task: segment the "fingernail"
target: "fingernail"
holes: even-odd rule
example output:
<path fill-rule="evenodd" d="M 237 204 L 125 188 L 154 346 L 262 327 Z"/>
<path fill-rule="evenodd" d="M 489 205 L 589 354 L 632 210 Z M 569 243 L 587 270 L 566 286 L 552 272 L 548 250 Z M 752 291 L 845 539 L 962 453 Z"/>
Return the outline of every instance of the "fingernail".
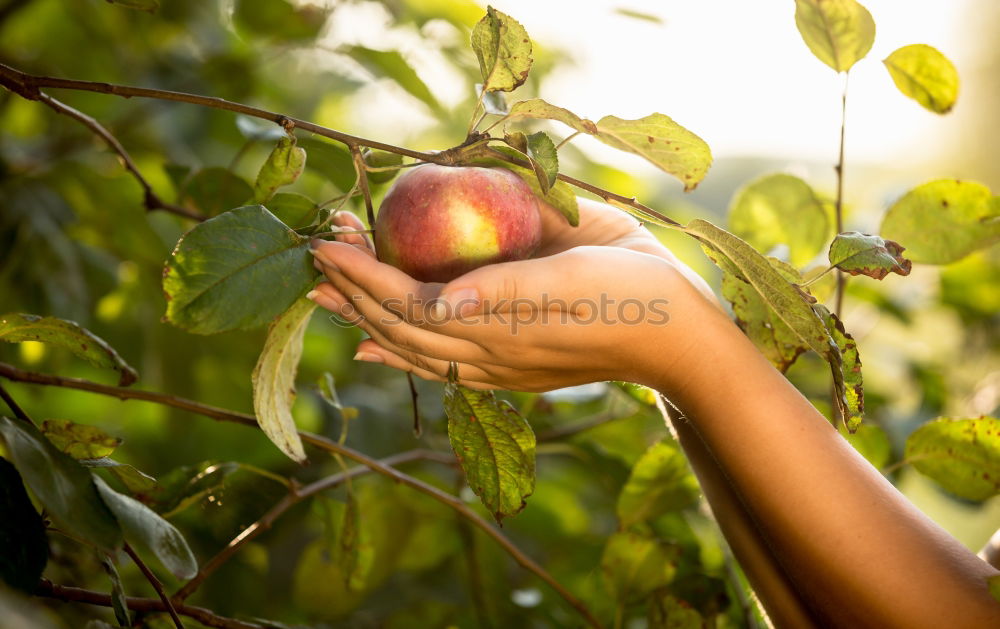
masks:
<path fill-rule="evenodd" d="M 325 241 L 321 239 L 317 238 L 311 240 L 309 246 L 309 251 L 315 255 L 319 245 Z"/>
<path fill-rule="evenodd" d="M 357 361 L 361 361 L 375 363 L 384 363 L 384 359 L 380 355 L 368 352 L 358 351 L 353 358 L 353 359 Z"/>
<path fill-rule="evenodd" d="M 315 300 L 315 298 L 321 293 L 317 290 L 311 290 L 304 296 L 308 299 L 311 300 Z"/>
<path fill-rule="evenodd" d="M 444 319 L 450 316 L 453 318 L 459 318 L 470 314 L 477 309 L 480 303 L 478 291 L 472 288 L 463 288 L 443 296 L 435 302 L 432 311 L 432 315 L 437 319 Z"/>

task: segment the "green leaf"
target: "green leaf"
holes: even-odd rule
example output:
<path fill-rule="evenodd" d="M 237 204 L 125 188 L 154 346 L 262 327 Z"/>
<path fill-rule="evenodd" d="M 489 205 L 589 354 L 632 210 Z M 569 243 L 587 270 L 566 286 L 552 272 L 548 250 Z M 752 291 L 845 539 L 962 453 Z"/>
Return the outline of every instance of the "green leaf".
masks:
<path fill-rule="evenodd" d="M 661 441 L 647 449 L 632 468 L 629 478 L 618 497 L 617 514 L 622 528 L 627 528 L 636 523 L 653 519 L 669 511 L 682 509 L 696 503 L 700 494 L 698 483 L 690 471 L 685 457 L 673 442 Z"/>
<path fill-rule="evenodd" d="M 200 170 L 192 175 L 186 182 L 182 196 L 182 200 L 187 204 L 207 216 L 215 216 L 242 205 L 251 200 L 254 195 L 253 188 L 242 178 L 222 167 L 213 167 Z"/>
<path fill-rule="evenodd" d="M 131 627 L 132 623 L 130 614 L 127 603 L 127 599 L 121 579 L 116 567 L 110 557 L 106 556 L 101 559 L 105 572 L 108 574 L 112 586 L 111 591 L 111 596 L 112 608 L 119 627 Z"/>
<path fill-rule="evenodd" d="M 840 357 L 840 369 L 842 384 L 837 387 L 839 399 L 843 402 L 840 411 L 850 434 L 856 432 L 862 421 L 864 412 L 864 396 L 862 372 L 862 366 L 856 342 L 851 335 L 847 333 L 841 320 L 821 304 L 816 304 L 812 307 L 825 324 L 839 351 Z"/>
<path fill-rule="evenodd" d="M 365 160 L 368 166 L 380 168 L 391 167 L 397 167 L 403 165 L 403 156 L 398 154 L 385 151 L 375 150 L 369 150 L 364 153 Z M 399 167 L 392 170 L 369 172 L 367 174 L 368 180 L 373 184 L 380 184 L 387 183 L 396 177 L 400 171 Z"/>
<path fill-rule="evenodd" d="M 538 178 L 533 170 L 493 158 L 484 158 L 480 157 L 472 160 L 468 163 L 488 167 L 496 167 L 505 168 L 517 174 L 532 190 L 533 194 L 545 202 L 565 217 L 568 223 L 575 228 L 579 223 L 579 209 L 576 195 L 572 187 L 562 181 L 558 181 L 547 192 L 543 193 Z M 526 156 L 508 147 L 497 147 L 492 149 L 517 159 L 524 160 Z"/>
<path fill-rule="evenodd" d="M 649 605 L 647 619 L 647 629 L 704 629 L 707 625 L 700 612 L 681 599 L 669 594 L 654 596 Z"/>
<path fill-rule="evenodd" d="M 778 173 L 764 176 L 744 186 L 734 195 L 729 208 L 729 226 L 732 232 L 762 252 L 767 252 L 779 245 L 786 245 L 789 250 L 789 260 L 795 267 L 802 267 L 812 260 L 822 249 L 832 234 L 832 228 L 823 202 L 808 184 L 798 177 Z"/>
<path fill-rule="evenodd" d="M 871 424 L 863 424 L 852 435 L 843 425 L 838 426 L 838 430 L 851 445 L 867 460 L 877 469 L 883 468 L 890 463 L 892 452 L 891 443 L 888 436 L 884 430 L 878 426 Z"/>
<path fill-rule="evenodd" d="M 313 39 L 318 36 L 327 19 L 329 11 L 314 4 L 304 4 L 294 3 L 288 0 L 236 0 L 232 15 L 234 23 L 243 31 L 252 35 L 272 39 L 279 42 L 299 42 Z"/>
<path fill-rule="evenodd" d="M 284 135 L 279 141 L 259 170 L 253 189 L 253 197 L 255 202 L 264 203 L 272 197 L 278 188 L 294 183 L 301 174 L 304 169 L 306 161 L 306 150 L 296 145 L 297 139 L 292 135 Z"/>
<path fill-rule="evenodd" d="M 694 189 L 704 177 L 712 161 L 710 148 L 702 139 L 663 114 L 657 113 L 635 120 L 626 120 L 613 116 L 605 116 L 596 123 L 582 118 L 566 109 L 554 106 L 540 99 L 531 99 L 516 103 L 511 107 L 510 118 L 515 119 L 520 117 L 549 119 L 562 122 L 577 131 L 592 135 L 607 145 L 642 157 L 658 168 L 680 179 L 684 184 L 686 190 Z"/>
<path fill-rule="evenodd" d="M 137 380 L 136 371 L 109 345 L 105 341 L 74 322 L 58 318 L 19 313 L 10 313 L 0 317 L 0 340 L 8 342 L 36 341 L 66 349 L 95 366 L 114 370 L 119 373 L 119 386 L 129 386 Z"/>
<path fill-rule="evenodd" d="M 910 435 L 905 446 L 905 460 L 923 474 L 931 478 L 947 490 L 958 496 L 971 500 L 981 501 L 1000 493 L 1000 418 L 983 416 L 978 418 L 940 418 L 924 424 Z"/>
<path fill-rule="evenodd" d="M 497 400 L 492 392 L 473 390 L 450 381 L 445 388 L 444 405 L 448 420 L 448 433 L 450 442 L 471 488 L 498 522 L 504 517 L 518 514 L 526 505 L 526 499 L 533 493 L 535 484 L 535 436 L 530 426 L 510 404 Z"/>
<path fill-rule="evenodd" d="M 919 263 L 946 264 L 959 260 L 974 251 L 1000 241 L 1000 198 L 994 197 L 987 187 L 977 182 L 944 179 L 923 184 L 911 190 L 891 206 L 883 220 L 880 230 L 881 235 L 905 246 L 911 260 Z"/>
<path fill-rule="evenodd" d="M 79 424 L 66 420 L 46 420 L 42 423 L 41 431 L 55 447 L 75 459 L 91 459 L 109 456 L 121 443 L 121 439 L 109 435 L 97 427 L 83 424 Z"/>
<path fill-rule="evenodd" d="M 852 275 L 865 275 L 881 281 L 891 271 L 903 276 L 910 274 L 912 262 L 902 257 L 903 247 L 891 240 L 885 241 L 882 237 L 855 232 L 846 232 L 837 235 L 831 244 L 829 251 L 830 264 Z"/>
<path fill-rule="evenodd" d="M 131 465 L 119 462 L 107 457 L 78 459 L 81 465 L 92 468 L 106 468 L 123 483 L 128 491 L 136 495 L 145 496 L 154 491 L 157 487 L 156 479 L 148 475 Z"/>
<path fill-rule="evenodd" d="M 334 409 L 337 411 L 343 421 L 349 421 L 358 417 L 360 411 L 355 407 L 347 407 L 343 406 L 338 395 L 336 390 L 334 377 L 328 371 L 319 378 L 318 385 L 321 398 Z"/>
<path fill-rule="evenodd" d="M 761 296 L 756 288 L 736 274 L 723 271 L 721 290 L 723 295 L 732 305 L 737 324 L 757 347 L 779 371 L 784 372 L 792 365 L 800 354 L 809 350 L 809 346 L 783 321 L 779 315 Z M 801 283 L 801 278 L 794 268 L 775 258 L 768 258 L 775 270 L 788 281 L 795 284 Z"/>
<path fill-rule="evenodd" d="M 914 44 L 899 48 L 882 61 L 898 89 L 905 95 L 916 101 L 926 109 L 939 114 L 948 113 L 954 106 L 958 96 L 959 78 L 956 68 L 949 59 L 934 47 L 924 44 Z"/>
<path fill-rule="evenodd" d="M 159 9 L 159 0 L 106 0 L 110 3 L 127 8 L 154 13 Z"/>
<path fill-rule="evenodd" d="M 271 324 L 261 353 L 252 374 L 254 408 L 258 422 L 266 435 L 284 453 L 297 462 L 304 462 L 306 458 L 291 411 L 296 396 L 295 377 L 302 351 L 305 330 L 316 305 L 311 301 L 303 298 L 298 300 Z"/>
<path fill-rule="evenodd" d="M 0 435 L 5 441 L 8 453 L 27 485 L 52 517 L 65 530 L 105 551 L 112 551 L 121 545 L 122 537 L 121 528 L 112 514 L 101 500 L 89 471 L 54 446 L 32 425 L 27 422 L 0 417 Z"/>
<path fill-rule="evenodd" d="M 223 489 L 228 478 L 243 467 L 237 462 L 205 462 L 197 465 L 182 466 L 161 477 L 158 488 L 149 497 L 149 502 L 154 509 L 165 517 L 172 517 L 199 502 L 204 498 Z"/>
<path fill-rule="evenodd" d="M 352 188 L 356 179 L 356 174 L 353 159 L 349 151 L 334 143 L 318 138 L 307 138 L 299 139 L 298 145 L 307 150 L 309 157 L 305 167 L 329 180 L 342 192 L 346 192 Z"/>
<path fill-rule="evenodd" d="M 95 477 L 94 481 L 102 499 L 118 520 L 127 538 L 140 541 L 160 560 L 165 568 L 179 579 L 189 579 L 194 577 L 198 570 L 197 563 L 183 535 L 170 523 L 144 504 L 130 497 L 111 489 L 102 479 Z"/>
<path fill-rule="evenodd" d="M 488 91 L 483 96 L 482 103 L 485 113 L 496 115 L 506 115 L 509 111 L 504 94 L 499 91 Z M 474 88 L 477 96 L 482 90 L 484 86 L 480 83 L 476 83 Z"/>
<path fill-rule="evenodd" d="M 488 6 L 487 13 L 472 30 L 471 43 L 479 62 L 484 88 L 487 92 L 494 91 L 511 91 L 524 83 L 528 76 L 532 63 L 532 48 L 529 36 L 523 27 L 513 18 Z"/>
<path fill-rule="evenodd" d="M 318 213 L 319 209 L 317 204 L 306 196 L 295 193 L 276 193 L 266 204 L 266 208 L 280 220 L 288 226 L 294 229 L 309 226 Z"/>
<path fill-rule="evenodd" d="M 735 275 L 753 287 L 767 307 L 773 310 L 803 344 L 819 354 L 831 367 L 836 400 L 842 417 L 849 421 L 854 421 L 857 413 L 848 400 L 845 381 L 844 364 L 840 349 L 828 330 L 826 324 L 813 309 L 811 297 L 789 281 L 763 256 L 744 241 L 708 222 L 700 219 L 694 219 L 684 228 L 685 232 L 696 237 L 705 245 L 711 258 L 724 271 Z"/>
<path fill-rule="evenodd" d="M 398 51 L 386 51 L 376 50 L 360 46 L 349 46 L 343 52 L 355 60 L 373 74 L 377 76 L 390 78 L 407 92 L 425 104 L 434 112 L 439 115 L 444 115 L 444 110 L 426 84 Z"/>
<path fill-rule="evenodd" d="M 673 580 L 676 572 L 676 564 L 680 554 L 677 547 L 666 543 L 654 537 L 634 531 L 623 531 L 613 534 L 607 541 L 601 559 L 602 574 L 606 587 L 614 599 L 624 604 L 636 602 L 644 598 L 652 591 L 667 585 Z"/>
<path fill-rule="evenodd" d="M 308 249 L 308 239 L 296 234 L 262 206 L 248 206 L 228 212 L 199 224 L 181 238 L 167 262 L 164 272 L 163 287 L 167 300 L 166 320 L 196 335 L 259 327 L 290 307 L 312 284 L 315 275 Z"/>
<path fill-rule="evenodd" d="M 0 456 L 0 515 L 0 568 L 0 580 L 13 588 L 29 593 L 34 591 L 47 563 L 49 551 L 44 522 L 32 503 L 24 487 L 21 477 L 14 466 L 4 458 Z"/>
<path fill-rule="evenodd" d="M 865 57 L 871 48 L 875 35 L 875 22 L 867 9 L 854 0 L 796 0 L 796 10 L 795 17 L 796 25 L 805 43 L 817 58 L 838 72 L 846 72 L 859 60 Z"/>
<path fill-rule="evenodd" d="M 547 193 L 556 182 L 559 169 L 558 157 L 555 145 L 551 139 L 543 132 L 538 132 L 527 136 L 527 154 L 531 160 L 532 166 L 538 179 L 543 194 Z"/>

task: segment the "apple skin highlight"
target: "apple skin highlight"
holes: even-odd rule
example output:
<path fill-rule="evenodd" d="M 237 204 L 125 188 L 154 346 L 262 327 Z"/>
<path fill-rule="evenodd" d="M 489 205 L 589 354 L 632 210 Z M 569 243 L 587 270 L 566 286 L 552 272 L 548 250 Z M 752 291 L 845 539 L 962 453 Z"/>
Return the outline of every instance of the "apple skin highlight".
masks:
<path fill-rule="evenodd" d="M 379 260 L 396 267 L 422 282 L 447 282 L 476 268 L 489 264 L 526 259 L 535 252 L 541 240 L 541 222 L 538 203 L 529 186 L 511 171 L 502 168 L 458 167 L 424 164 L 406 172 L 398 178 L 382 202 L 374 227 L 374 239 Z"/>

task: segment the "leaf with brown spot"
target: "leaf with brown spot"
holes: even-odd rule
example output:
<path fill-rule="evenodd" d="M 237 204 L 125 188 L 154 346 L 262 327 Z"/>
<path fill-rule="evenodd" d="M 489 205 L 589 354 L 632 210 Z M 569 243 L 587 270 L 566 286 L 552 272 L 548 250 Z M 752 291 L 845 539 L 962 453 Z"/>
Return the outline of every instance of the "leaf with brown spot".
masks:
<path fill-rule="evenodd" d="M 911 434 L 907 440 L 905 450 L 905 459 L 923 474 L 930 477 L 947 490 L 963 498 L 979 501 L 984 500 L 1000 493 L 1000 418 L 983 416 L 976 418 L 939 418 L 923 425 Z"/>
<path fill-rule="evenodd" d="M 905 248 L 891 240 L 885 240 L 881 237 L 857 232 L 847 232 L 836 235 L 829 249 L 830 265 L 853 275 L 865 275 L 881 281 L 890 271 L 905 277 L 911 272 L 912 262 L 901 256 Z"/>
<path fill-rule="evenodd" d="M 813 308 L 824 322 L 840 353 L 840 370 L 842 374 L 843 386 L 839 393 L 841 400 L 841 412 L 848 431 L 852 434 L 856 432 L 862 421 L 864 412 L 864 397 L 862 373 L 862 366 L 856 342 L 852 336 L 847 332 L 841 320 L 821 304 L 814 304 Z"/>
<path fill-rule="evenodd" d="M 514 19 L 490 6 L 487 13 L 473 29 L 471 39 L 472 48 L 477 55 L 483 79 L 483 88 L 486 92 L 499 91 L 511 91 L 524 83 L 529 73 L 532 63 L 532 46 L 526 30 Z"/>

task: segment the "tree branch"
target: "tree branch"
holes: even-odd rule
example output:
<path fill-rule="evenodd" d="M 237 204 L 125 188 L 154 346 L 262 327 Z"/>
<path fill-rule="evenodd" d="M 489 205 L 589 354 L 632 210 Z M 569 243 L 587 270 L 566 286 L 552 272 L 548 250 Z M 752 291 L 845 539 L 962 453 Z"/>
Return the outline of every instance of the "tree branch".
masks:
<path fill-rule="evenodd" d="M 374 228 L 375 218 L 371 195 L 368 183 L 367 170 L 367 165 L 358 145 L 351 145 L 350 148 L 351 153 L 357 175 L 357 183 L 362 193 L 364 199 L 366 210 L 366 214 L 369 228 Z"/>
<path fill-rule="evenodd" d="M 449 507 L 493 539 L 519 564 L 549 585 L 593 627 L 598 628 L 603 627 L 583 603 L 558 582 L 541 566 L 525 554 L 502 533 L 483 519 L 462 500 L 420 480 L 405 474 L 390 466 L 323 436 L 305 432 L 298 432 L 303 441 L 328 452 L 338 454 L 363 465 L 375 472 L 427 495 Z M 0 377 L 21 382 L 85 390 L 122 399 L 139 399 L 185 410 L 218 420 L 259 428 L 255 417 L 249 414 L 232 411 L 171 395 L 99 384 L 85 380 L 24 371 L 4 363 L 0 363 Z"/>
<path fill-rule="evenodd" d="M 13 92 L 29 100 L 41 100 L 40 87 L 86 91 L 115 95 L 127 98 L 139 97 L 188 103 L 237 113 L 270 121 L 288 129 L 290 125 L 309 132 L 336 140 L 350 147 L 367 147 L 410 157 L 421 161 L 454 166 L 467 154 L 465 150 L 471 145 L 488 138 L 485 132 L 471 135 L 463 144 L 440 152 L 421 152 L 349 134 L 286 115 L 218 98 L 173 91 L 33 75 L 27 74 L 0 62 L 0 83 Z M 578 188 L 585 190 L 612 204 L 629 207 L 670 226 L 681 226 L 678 222 L 636 201 L 634 197 L 628 197 L 604 189 L 563 174 L 558 174 L 559 179 Z M 530 165 L 497 152 L 493 157 L 509 163 L 530 167 Z"/>
<path fill-rule="evenodd" d="M 187 598 L 213 573 L 247 543 L 268 529 L 283 515 L 295 505 L 316 494 L 339 485 L 351 478 L 371 473 L 371 469 L 364 466 L 357 466 L 346 471 L 323 478 L 288 494 L 281 499 L 267 512 L 256 521 L 238 534 L 229 544 L 202 566 L 197 574 L 173 595 L 173 601 L 181 602 Z M 418 449 L 392 455 L 381 460 L 384 465 L 397 465 L 420 460 L 435 461 L 448 464 L 455 463 L 454 457 L 440 452 Z"/>
<path fill-rule="evenodd" d="M 0 385 L 0 397 L 7 405 L 15 416 L 19 419 L 34 425 L 34 422 L 10 395 L 2 385 Z"/>
<path fill-rule="evenodd" d="M 125 551 L 155 590 L 174 623 L 176 629 L 185 629 L 173 604 L 165 592 L 162 584 L 159 580 L 138 555 L 128 542 L 125 542 L 123 547 Z"/>
<path fill-rule="evenodd" d="M 72 602 L 78 602 L 107 607 L 112 607 L 111 595 L 105 593 L 55 584 L 43 578 L 33 594 L 39 596 Z M 205 608 L 182 605 L 175 608 L 179 615 L 191 618 L 205 626 L 217 629 L 267 629 L 264 625 L 242 621 L 218 615 Z M 162 600 L 151 598 L 126 597 L 126 604 L 130 610 L 142 612 L 167 612 L 167 606 Z"/>

